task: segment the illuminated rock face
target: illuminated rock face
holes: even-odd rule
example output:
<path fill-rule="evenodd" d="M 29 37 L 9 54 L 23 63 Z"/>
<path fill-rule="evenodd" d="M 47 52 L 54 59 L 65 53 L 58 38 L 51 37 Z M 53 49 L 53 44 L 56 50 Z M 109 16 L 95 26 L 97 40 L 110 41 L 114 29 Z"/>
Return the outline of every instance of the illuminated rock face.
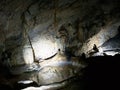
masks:
<path fill-rule="evenodd" d="M 35 51 L 35 56 L 36 60 L 45 59 L 50 57 L 57 53 L 58 49 L 59 49 L 58 44 L 57 42 L 54 34 L 55 32 L 48 31 L 40 28 L 42 27 L 39 25 L 37 26 L 32 30 L 29 32 L 30 37 L 34 51 Z"/>
<path fill-rule="evenodd" d="M 79 56 L 83 53 L 87 54 L 92 49 L 94 44 L 98 47 L 100 47 L 102 51 L 114 45 L 112 44 L 109 47 L 108 43 L 112 43 L 113 42 L 109 42 L 109 38 L 115 38 L 118 33 L 117 29 L 120 24 L 120 14 L 119 9 L 120 7 L 119 0 L 91 0 L 93 1 L 87 0 L 31 0 L 1 0 L 0 3 L 0 64 L 10 67 L 14 68 L 19 71 L 17 68 L 21 66 L 20 71 L 23 73 L 27 71 L 27 69 L 37 69 L 35 68 L 41 69 L 39 72 L 31 74 L 28 78 L 33 80 L 40 84 L 45 84 L 62 81 L 63 80 L 71 77 L 75 75 L 80 69 L 79 64 L 81 63 L 74 61 L 65 61 L 67 60 L 66 56 L 62 56 L 55 59 L 49 60 L 38 64 L 34 61 L 40 62 L 44 59 L 49 58 L 57 53 L 59 48 L 63 53 L 68 55 Z M 117 46 L 119 47 L 119 44 L 114 44 Z M 33 51 L 34 50 L 35 57 L 34 58 Z M 75 66 L 76 62 L 79 66 Z M 47 77 L 49 74 L 51 78 Z M 75 59 L 79 60 L 76 56 Z M 25 65 L 25 68 L 21 67 Z M 45 81 L 48 79 L 48 82 Z M 6 52 L 6 54 L 2 53 Z M 33 67 L 34 65 L 35 63 L 35 67 Z M 44 66 L 44 68 L 41 67 Z"/>
<path fill-rule="evenodd" d="M 98 48 L 99 49 L 103 48 L 101 49 L 105 50 L 103 47 L 104 43 L 108 41 L 110 39 L 114 37 L 118 34 L 118 26 L 120 23 L 118 22 L 119 23 L 112 24 L 111 27 L 107 27 L 101 28 L 100 32 L 97 34 L 88 39 L 89 40 L 85 42 L 80 51 L 77 52 L 79 53 L 83 53 L 83 52 L 87 54 L 89 53 L 89 50 L 90 52 L 93 48 L 93 47 L 95 43 Z M 111 43 L 113 43 L 112 40 Z M 116 46 L 115 44 L 114 48 Z"/>
<path fill-rule="evenodd" d="M 110 38 L 114 37 L 117 33 L 117 29 L 119 25 L 119 1 L 108 1 L 92 0 L 94 1 L 81 0 L 75 1 L 77 0 L 63 0 L 65 1 L 59 0 L 56 5 L 56 8 L 54 6 L 54 2 L 47 0 L 39 0 L 31 1 L 27 0 L 27 1 L 22 0 L 16 1 L 18 0 L 10 1 L 12 0 L 8 0 L 4 1 L 1 1 L 0 6 L 0 22 L 1 20 L 0 27 L 0 56 L 4 50 L 4 49 L 10 52 L 12 57 L 10 62 L 15 63 L 11 65 L 20 65 L 25 63 L 30 64 L 33 62 L 31 49 L 27 47 L 31 47 L 27 37 L 27 33 L 28 34 L 35 50 L 35 57 L 37 60 L 43 58 L 41 59 L 47 58 L 55 54 L 59 48 L 63 51 L 65 51 L 69 52 L 74 55 L 78 56 L 83 52 L 88 52 L 92 47 L 94 42 L 97 46 L 99 46 Z M 56 17 L 55 19 L 55 14 L 54 10 L 56 9 Z M 49 50 L 46 54 L 46 49 L 50 49 Z M 45 50 L 39 50 L 40 47 Z M 18 58 L 15 60 L 16 56 L 21 58 Z M 51 43 L 50 47 L 48 46 L 47 45 Z M 17 52 L 17 55 L 13 54 Z M 29 60 L 25 59 L 29 57 Z M 43 46 L 47 48 L 42 48 Z M 19 60 L 22 58 L 24 60 Z M 46 42 L 47 44 L 46 46 L 45 44 Z M 19 61 L 21 62 L 23 63 L 19 63 Z M 23 50 L 18 50 L 21 49 Z"/>

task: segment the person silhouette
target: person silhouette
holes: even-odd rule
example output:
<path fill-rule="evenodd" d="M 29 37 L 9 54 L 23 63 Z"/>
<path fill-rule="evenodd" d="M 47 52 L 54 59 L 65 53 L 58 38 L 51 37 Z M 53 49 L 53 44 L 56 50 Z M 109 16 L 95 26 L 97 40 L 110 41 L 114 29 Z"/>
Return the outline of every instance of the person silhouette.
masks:
<path fill-rule="evenodd" d="M 94 44 L 93 49 L 95 52 L 99 52 L 98 48 L 97 48 L 96 44 Z"/>

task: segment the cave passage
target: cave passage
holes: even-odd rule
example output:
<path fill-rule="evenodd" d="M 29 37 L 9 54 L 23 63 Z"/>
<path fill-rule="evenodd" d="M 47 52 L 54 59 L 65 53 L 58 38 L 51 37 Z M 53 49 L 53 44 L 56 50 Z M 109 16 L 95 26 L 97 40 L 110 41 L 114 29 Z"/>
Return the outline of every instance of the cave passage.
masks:
<path fill-rule="evenodd" d="M 0 90 L 91 90 L 105 90 L 112 89 L 114 90 L 119 89 L 120 73 L 119 75 L 120 63 L 119 59 L 120 57 L 120 0 L 58 0 L 0 0 Z"/>

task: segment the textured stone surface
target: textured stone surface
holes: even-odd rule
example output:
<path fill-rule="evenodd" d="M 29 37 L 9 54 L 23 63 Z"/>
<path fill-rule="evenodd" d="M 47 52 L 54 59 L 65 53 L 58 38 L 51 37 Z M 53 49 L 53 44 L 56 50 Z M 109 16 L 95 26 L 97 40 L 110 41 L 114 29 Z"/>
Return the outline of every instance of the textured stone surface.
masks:
<path fill-rule="evenodd" d="M 102 49 L 110 48 L 115 46 L 115 47 L 119 48 L 119 41 L 118 37 L 114 42 L 114 39 L 118 33 L 117 29 L 120 24 L 120 0 L 91 0 L 93 1 L 87 0 L 31 0 L 0 0 L 0 64 L 4 65 L 8 67 L 12 70 L 16 70 L 19 74 L 35 69 L 34 64 L 38 63 L 37 66 L 47 65 L 39 73 L 31 75 L 31 76 L 37 83 L 41 83 L 46 84 L 66 79 L 72 76 L 74 76 L 74 72 L 78 72 L 80 70 L 79 66 L 75 67 L 73 63 L 76 62 L 74 58 L 79 58 L 77 57 L 72 58 L 68 61 L 63 60 L 69 60 L 69 57 L 65 57 L 64 54 L 68 55 L 79 56 L 83 53 L 87 54 L 92 50 L 94 43 L 98 47 L 102 47 Z M 56 58 L 54 56 L 50 62 L 46 60 L 45 62 L 39 63 L 45 59 L 50 58 L 57 53 L 59 48 L 64 55 Z M 43 76 L 47 74 L 53 74 L 55 78 L 48 78 Z M 63 59 L 62 63 L 68 62 L 63 67 L 60 66 L 62 62 L 57 62 L 62 59 Z M 27 75 L 19 78 L 20 80 L 23 78 L 29 78 L 31 77 Z M 64 75 L 59 77 L 58 77 L 60 73 Z M 45 82 L 47 78 L 49 82 Z M 59 72 L 58 74 L 53 72 Z M 25 66 L 24 68 L 21 66 Z M 76 63 L 80 64 L 79 62 Z M 115 42 L 115 44 L 112 43 Z M 62 69 L 65 68 L 65 72 L 64 69 Z"/>
<path fill-rule="evenodd" d="M 19 1 L 15 0 L 11 1 L 12 0 L 7 0 L 5 1 L 1 0 L 0 15 L 1 16 L 0 21 L 1 21 L 0 26 L 0 40 L 0 54 L 2 53 L 3 49 L 4 48 L 12 53 L 11 57 L 15 57 L 13 55 L 16 51 L 17 50 L 19 50 L 19 46 L 23 47 L 21 51 L 25 51 L 26 50 L 25 46 L 30 44 L 28 40 L 27 32 L 29 36 L 33 45 L 35 41 L 41 42 L 42 38 L 46 40 L 50 39 L 49 40 L 55 43 L 50 52 L 48 57 L 52 56 L 55 52 L 56 53 L 59 48 L 63 51 L 67 51 L 74 55 L 79 55 L 83 52 L 86 52 L 90 50 L 93 45 L 91 44 L 93 40 L 96 41 L 96 39 L 101 42 L 96 42 L 94 43 L 98 46 L 108 40 L 108 36 L 110 38 L 114 36 L 116 34 L 110 34 L 116 32 L 112 32 L 110 28 L 115 25 L 115 28 L 113 28 L 115 31 L 119 24 L 119 1 L 106 1 L 94 0 L 90 2 L 90 1 L 75 0 L 67 1 L 69 0 L 61 1 L 63 0 L 56 1 L 56 4 L 54 1 L 44 0 L 33 0 L 35 1 L 29 0 L 25 1 L 23 0 L 19 0 Z M 35 48 L 36 45 L 32 47 L 35 49 L 36 56 L 34 57 L 37 59 L 43 58 L 47 58 L 47 54 L 46 56 L 41 55 L 42 52 L 38 54 L 36 53 L 40 50 Z M 20 57 L 24 59 L 23 61 L 27 61 L 22 54 L 24 53 L 20 51 Z M 86 46 L 85 44 L 90 40 L 89 44 Z M 32 63 L 33 61 L 31 58 L 30 62 L 26 62 L 28 63 Z M 14 62 L 13 58 L 11 58 L 11 62 Z M 102 38 L 102 41 L 100 41 L 102 36 L 106 38 Z M 55 11 L 53 10 L 56 10 L 56 19 L 55 16 Z M 107 33 L 102 35 L 102 33 L 100 32 Z M 32 53 L 27 56 L 25 57 L 29 57 Z M 16 63 L 12 65 L 19 64 L 20 63 Z M 28 52 L 31 51 L 32 50 L 28 50 Z M 107 29 L 108 30 L 103 30 L 103 29 Z M 81 49 L 81 47 L 83 48 L 85 49 Z M 27 33 L 25 33 L 26 30 Z M 39 43 L 36 44 L 39 45 Z M 109 30 L 111 31 L 110 33 Z M 95 35 L 97 36 L 92 36 Z M 84 45 L 83 47 L 81 46 Z"/>
<path fill-rule="evenodd" d="M 118 30 L 117 30 L 120 23 L 114 23 L 116 24 L 112 24 L 109 28 L 109 26 L 104 28 L 101 28 L 100 32 L 87 40 L 84 44 L 80 51 L 77 53 L 84 53 L 88 54 L 89 52 L 90 51 L 91 51 L 94 45 L 95 44 L 96 44 L 98 48 L 102 47 L 102 46 L 104 43 L 105 42 L 110 39 L 114 37 L 118 34 Z M 111 43 L 115 44 L 112 42 L 111 42 Z"/>
<path fill-rule="evenodd" d="M 86 67 L 86 65 L 83 60 L 77 57 L 72 57 L 68 59 L 65 55 L 57 54 L 56 56 L 51 59 L 46 60 L 41 62 L 42 63 L 31 65 L 31 69 L 30 67 L 25 65 L 23 66 L 19 66 L 11 68 L 11 73 L 14 75 L 19 75 L 19 78 L 15 80 L 17 81 L 22 80 L 30 80 L 34 81 L 38 83 L 38 85 L 44 85 L 48 84 L 57 83 L 57 82 L 59 83 L 63 81 L 76 76 L 77 75 L 81 75 L 81 74 L 80 70 Z"/>

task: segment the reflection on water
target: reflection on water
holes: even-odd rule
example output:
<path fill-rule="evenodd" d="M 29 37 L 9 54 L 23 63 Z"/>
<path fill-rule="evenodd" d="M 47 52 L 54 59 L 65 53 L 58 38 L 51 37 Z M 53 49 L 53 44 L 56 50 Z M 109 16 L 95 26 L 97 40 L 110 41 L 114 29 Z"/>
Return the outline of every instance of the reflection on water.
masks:
<path fill-rule="evenodd" d="M 66 56 L 59 53 L 58 54 L 51 58 L 38 63 L 35 62 L 35 63 L 28 65 L 19 66 L 11 68 L 11 70 L 10 70 L 13 75 L 17 75 L 17 76 L 14 81 L 14 83 L 17 82 L 18 87 L 22 88 L 20 89 L 29 90 L 57 90 L 58 88 L 62 88 L 64 87 L 73 81 L 76 77 L 81 75 L 81 69 L 85 68 L 86 66 L 86 65 L 82 59 L 79 58 L 81 57 L 70 57 L 68 61 L 68 57 L 66 57 Z M 40 87 L 33 87 L 35 86 L 31 84 L 34 82 L 38 84 L 37 85 Z M 24 89 L 25 87 L 29 87 L 27 86 L 31 86 L 31 87 Z"/>

